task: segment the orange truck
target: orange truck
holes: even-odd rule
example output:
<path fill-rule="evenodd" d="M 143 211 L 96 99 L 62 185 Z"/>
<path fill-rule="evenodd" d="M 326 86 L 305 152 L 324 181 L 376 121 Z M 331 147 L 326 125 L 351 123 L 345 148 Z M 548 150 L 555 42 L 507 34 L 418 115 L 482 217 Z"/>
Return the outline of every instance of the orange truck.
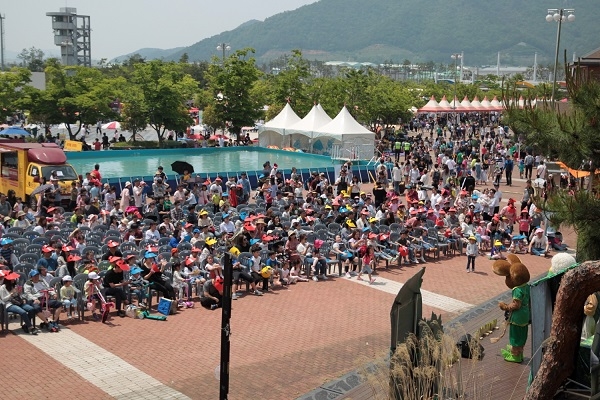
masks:
<path fill-rule="evenodd" d="M 35 202 L 35 197 L 30 194 L 44 182 L 49 183 L 52 174 L 58 178 L 63 200 L 69 200 L 71 189 L 71 183 L 80 179 L 75 170 L 67 161 L 66 153 L 56 144 L 48 143 L 0 143 L 0 192 L 7 194 L 9 190 L 15 190 L 15 195 L 30 203 Z"/>

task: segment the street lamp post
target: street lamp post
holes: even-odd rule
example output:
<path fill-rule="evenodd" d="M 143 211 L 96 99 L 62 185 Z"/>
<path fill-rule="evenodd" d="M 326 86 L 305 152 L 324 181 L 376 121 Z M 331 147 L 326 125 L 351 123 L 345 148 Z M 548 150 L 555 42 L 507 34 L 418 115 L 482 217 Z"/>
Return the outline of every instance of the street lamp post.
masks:
<path fill-rule="evenodd" d="M 563 21 L 564 22 L 572 22 L 575 20 L 574 9 L 564 9 L 548 9 L 546 17 L 546 22 L 557 22 L 557 32 L 556 47 L 554 68 L 553 77 L 552 96 L 551 98 L 553 103 L 555 102 L 555 98 L 557 79 L 557 73 L 559 52 L 561 31 Z"/>
<path fill-rule="evenodd" d="M 454 61 L 454 96 L 453 100 L 452 107 L 455 111 L 456 117 L 456 124 L 457 126 L 458 125 L 459 120 L 458 113 L 456 113 L 457 104 L 457 63 L 459 59 L 462 59 L 462 53 L 454 53 L 450 56 Z M 458 127 L 456 126 L 455 131 Z"/>
<path fill-rule="evenodd" d="M 232 50 L 229 44 L 225 43 L 220 43 L 216 48 L 217 50 L 222 51 L 222 62 L 224 67 L 225 58 L 225 55 L 226 51 Z"/>

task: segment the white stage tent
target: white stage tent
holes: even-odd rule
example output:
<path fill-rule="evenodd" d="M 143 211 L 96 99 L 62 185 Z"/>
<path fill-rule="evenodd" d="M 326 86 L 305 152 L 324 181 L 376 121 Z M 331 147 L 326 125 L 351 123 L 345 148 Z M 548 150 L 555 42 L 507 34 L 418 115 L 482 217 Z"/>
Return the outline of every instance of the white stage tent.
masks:
<path fill-rule="evenodd" d="M 286 146 L 285 141 L 286 131 L 287 129 L 301 120 L 293 110 L 288 102 L 280 113 L 274 118 L 266 123 L 260 128 L 258 137 L 259 139 L 259 145 L 262 147 L 266 147 L 270 145 L 274 145 L 281 148 Z"/>
<path fill-rule="evenodd" d="M 374 156 L 375 140 L 375 134 L 357 122 L 344 106 L 334 119 L 314 132 L 312 144 L 312 148 L 314 153 L 329 154 L 334 158 L 351 159 L 370 159 Z"/>
<path fill-rule="evenodd" d="M 314 105 L 308 114 L 303 119 L 286 129 L 286 135 L 289 139 L 285 138 L 288 145 L 296 149 L 310 150 L 312 146 L 312 140 L 314 132 L 319 130 L 322 127 L 332 121 L 332 120 L 320 105 Z"/>

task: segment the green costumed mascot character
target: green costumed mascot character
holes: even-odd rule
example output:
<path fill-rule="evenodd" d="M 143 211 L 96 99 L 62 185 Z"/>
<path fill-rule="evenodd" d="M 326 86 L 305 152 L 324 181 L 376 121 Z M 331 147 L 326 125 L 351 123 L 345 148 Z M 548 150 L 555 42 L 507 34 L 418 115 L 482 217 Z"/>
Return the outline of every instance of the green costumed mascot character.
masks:
<path fill-rule="evenodd" d="M 530 288 L 528 284 L 530 278 L 530 274 L 527 268 L 515 254 L 509 254 L 506 260 L 498 260 L 493 263 L 493 271 L 498 275 L 505 277 L 505 283 L 508 288 L 512 290 L 512 301 L 509 303 L 500 302 L 498 307 L 508 313 L 509 341 L 509 345 L 506 349 L 502 349 L 502 355 L 506 361 L 511 362 L 519 363 L 523 361 L 523 354 L 524 346 L 527 340 L 528 332 L 528 326 L 530 322 Z"/>

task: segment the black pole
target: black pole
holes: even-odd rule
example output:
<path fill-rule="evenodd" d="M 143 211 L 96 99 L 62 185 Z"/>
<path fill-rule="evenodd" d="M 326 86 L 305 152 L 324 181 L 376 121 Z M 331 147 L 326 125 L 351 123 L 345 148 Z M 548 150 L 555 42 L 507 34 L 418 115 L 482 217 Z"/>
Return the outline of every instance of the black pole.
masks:
<path fill-rule="evenodd" d="M 224 256 L 224 280 L 222 304 L 221 340 L 220 369 L 220 393 L 219 400 L 228 400 L 229 382 L 230 343 L 230 326 L 231 310 L 232 270 L 232 264 L 230 255 L 227 251 Z"/>

